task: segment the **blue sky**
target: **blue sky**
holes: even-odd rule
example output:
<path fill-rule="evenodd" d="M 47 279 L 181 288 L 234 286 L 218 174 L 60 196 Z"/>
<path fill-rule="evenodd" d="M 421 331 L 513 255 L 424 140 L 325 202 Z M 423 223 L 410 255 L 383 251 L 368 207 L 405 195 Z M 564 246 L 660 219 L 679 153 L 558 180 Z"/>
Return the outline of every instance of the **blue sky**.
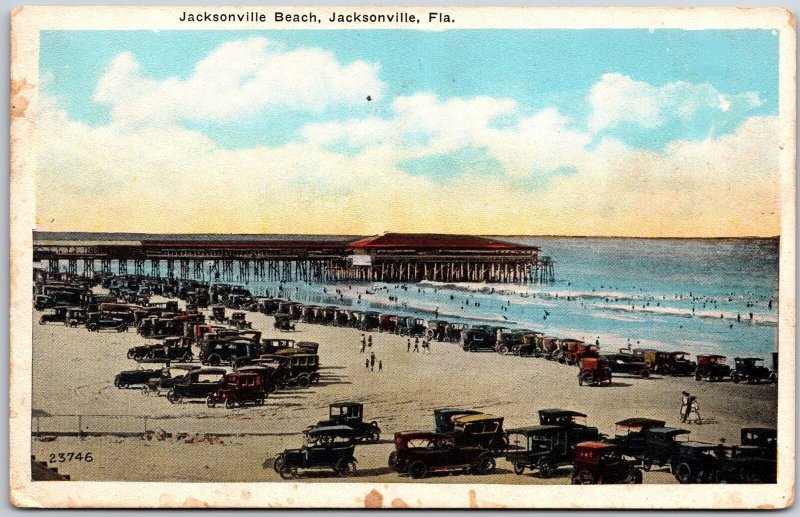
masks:
<path fill-rule="evenodd" d="M 657 147 L 679 138 L 695 139 L 710 136 L 730 132 L 747 116 L 777 114 L 778 36 L 766 30 L 655 30 L 532 30 L 380 31 L 356 31 L 44 31 L 41 37 L 41 72 L 52 77 L 43 87 L 43 92 L 56 98 L 72 119 L 95 125 L 109 123 L 110 107 L 92 100 L 94 89 L 116 55 L 130 51 L 142 66 L 142 75 L 158 80 L 189 77 L 196 63 L 221 44 L 234 39 L 262 37 L 285 44 L 288 49 L 310 47 L 327 49 L 344 64 L 358 60 L 380 64 L 379 78 L 388 86 L 381 102 L 364 103 L 360 106 L 332 107 L 320 113 L 297 110 L 259 110 L 231 125 L 209 122 L 185 122 L 186 127 L 200 130 L 226 148 L 281 144 L 296 138 L 300 128 L 312 122 L 388 114 L 391 98 L 422 92 L 435 92 L 440 98 L 477 96 L 508 97 L 518 101 L 522 113 L 532 113 L 551 105 L 580 125 L 588 115 L 587 91 L 606 73 L 617 73 L 657 86 L 678 81 L 700 84 L 707 83 L 724 93 L 757 92 L 762 104 L 753 109 L 697 124 L 670 123 L 655 129 L 619 126 L 607 132 L 637 147 Z"/>
<path fill-rule="evenodd" d="M 456 233 L 673 236 L 775 235 L 778 231 L 778 31 L 763 30 L 482 30 L 64 31 L 42 31 L 40 43 L 40 141 L 37 212 L 45 230 L 363 233 L 386 231 L 435 231 Z"/>

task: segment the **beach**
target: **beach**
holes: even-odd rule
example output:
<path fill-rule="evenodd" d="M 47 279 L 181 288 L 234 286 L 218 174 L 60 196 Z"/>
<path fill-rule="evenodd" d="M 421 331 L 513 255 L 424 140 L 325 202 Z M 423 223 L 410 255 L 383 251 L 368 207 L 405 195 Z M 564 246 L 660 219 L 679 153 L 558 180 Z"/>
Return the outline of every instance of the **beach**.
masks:
<path fill-rule="evenodd" d="M 692 377 L 663 377 L 654 375 L 647 379 L 617 376 L 609 387 L 578 386 L 576 368 L 537 358 L 463 352 L 457 344 L 431 342 L 430 353 L 407 351 L 407 337 L 372 332 L 373 346 L 361 354 L 360 330 L 296 323 L 296 332 L 273 331 L 273 318 L 249 311 L 247 319 L 266 336 L 320 342 L 321 383 L 307 388 L 290 388 L 269 396 L 264 406 L 233 409 L 207 408 L 204 401 L 170 404 L 165 397 L 146 396 L 138 389 L 117 389 L 112 382 L 119 371 L 137 369 L 137 364 L 126 357 L 127 348 L 156 341 L 143 339 L 134 332 L 88 332 L 84 327 L 70 328 L 61 324 L 33 325 L 33 429 L 41 432 L 76 431 L 79 414 L 84 432 L 109 433 L 104 436 L 32 438 L 32 452 L 40 461 L 60 452 L 92 452 L 93 462 L 76 461 L 55 465 L 75 480 L 171 481 L 281 481 L 277 473 L 262 466 L 285 448 L 303 445 L 302 429 L 328 417 L 329 403 L 353 400 L 364 404 L 364 420 L 378 422 L 383 432 L 379 443 L 357 445 L 358 480 L 382 482 L 407 482 L 411 479 L 392 472 L 386 465 L 395 431 L 433 429 L 433 409 L 447 407 L 474 409 L 504 417 L 504 429 L 538 424 L 538 409 L 563 408 L 587 413 L 587 424 L 598 427 L 601 433 L 614 435 L 614 422 L 634 416 L 665 420 L 667 426 L 688 428 L 692 440 L 716 443 L 724 437 L 728 445 L 739 443 L 740 428 L 750 426 L 773 427 L 777 424 L 777 385 L 697 381 Z M 562 468 L 554 478 L 542 479 L 528 473 L 517 477 L 507 462 L 498 457 L 496 474 L 485 476 L 435 476 L 427 481 L 444 483 L 569 484 L 569 468 Z M 697 396 L 703 425 L 681 425 L 678 414 L 683 390 Z M 178 433 L 220 434 L 220 443 L 186 443 L 175 438 Z M 169 432 L 174 436 L 148 441 L 139 436 L 116 436 L 119 432 L 137 433 L 145 427 Z M 675 483 L 668 471 L 644 472 L 644 483 Z M 305 481 L 338 481 L 332 474 L 311 472 L 301 477 Z M 376 357 L 375 370 L 365 368 L 365 361 L 373 351 Z M 34 311 L 33 322 L 38 322 L 41 313 Z"/>

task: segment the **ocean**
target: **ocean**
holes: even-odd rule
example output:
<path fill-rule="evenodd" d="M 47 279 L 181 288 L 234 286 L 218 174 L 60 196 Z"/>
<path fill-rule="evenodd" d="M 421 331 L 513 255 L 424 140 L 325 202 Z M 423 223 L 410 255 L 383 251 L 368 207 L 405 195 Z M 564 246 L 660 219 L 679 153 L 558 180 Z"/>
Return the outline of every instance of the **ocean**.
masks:
<path fill-rule="evenodd" d="M 338 305 L 402 315 L 415 315 L 427 319 L 439 318 L 476 324 L 487 323 L 514 328 L 525 328 L 564 338 L 568 337 L 593 342 L 599 340 L 602 350 L 613 351 L 628 345 L 689 352 L 693 354 L 716 353 L 728 356 L 757 356 L 770 361 L 771 353 L 777 350 L 778 292 L 778 239 L 657 239 L 546 237 L 504 237 L 503 240 L 539 246 L 542 254 L 555 260 L 555 281 L 545 284 L 423 283 L 415 284 L 354 283 L 314 284 L 295 282 L 282 283 L 253 280 L 227 283 L 247 286 L 256 296 L 267 294 L 304 302 Z"/>

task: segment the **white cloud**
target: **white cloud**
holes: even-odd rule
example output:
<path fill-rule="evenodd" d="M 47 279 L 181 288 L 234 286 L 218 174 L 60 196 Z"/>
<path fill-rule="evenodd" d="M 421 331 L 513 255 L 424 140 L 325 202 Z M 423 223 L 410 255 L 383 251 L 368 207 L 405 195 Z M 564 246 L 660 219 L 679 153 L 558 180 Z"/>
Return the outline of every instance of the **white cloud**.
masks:
<path fill-rule="evenodd" d="M 698 117 L 705 117 L 733 112 L 740 113 L 761 105 L 762 101 L 756 92 L 747 92 L 740 94 L 724 94 L 708 83 L 696 84 L 683 81 L 678 81 L 659 86 L 654 86 L 646 82 L 638 81 L 620 73 L 607 73 L 590 89 L 589 100 L 592 110 L 588 120 L 588 128 L 596 133 L 623 123 L 632 123 L 645 128 L 653 128 L 661 126 L 673 119 L 688 120 Z"/>
<path fill-rule="evenodd" d="M 288 50 L 263 38 L 252 38 L 222 44 L 198 63 L 190 76 L 184 79 L 173 77 L 160 81 L 144 76 L 140 65 L 132 54 L 127 52 L 117 56 L 99 82 L 95 92 L 95 101 L 111 104 L 113 117 L 116 122 L 157 125 L 174 120 L 200 121 L 204 120 L 223 121 L 234 119 L 269 106 L 319 111 L 331 105 L 350 105 L 365 101 L 367 95 L 378 100 L 385 87 L 378 77 L 379 66 L 361 61 L 344 64 L 338 61 L 332 53 L 314 48 Z"/>

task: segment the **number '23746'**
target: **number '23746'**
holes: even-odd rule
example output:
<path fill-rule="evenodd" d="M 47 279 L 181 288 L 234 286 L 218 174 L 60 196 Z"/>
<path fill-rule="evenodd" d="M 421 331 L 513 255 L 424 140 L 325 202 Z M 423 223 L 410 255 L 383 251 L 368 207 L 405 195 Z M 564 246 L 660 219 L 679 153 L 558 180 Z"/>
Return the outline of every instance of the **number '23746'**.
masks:
<path fill-rule="evenodd" d="M 94 459 L 91 452 L 81 453 L 83 452 L 61 452 L 59 453 L 51 453 L 49 457 L 49 463 L 60 463 L 76 461 L 81 461 L 89 463 L 93 461 Z"/>

